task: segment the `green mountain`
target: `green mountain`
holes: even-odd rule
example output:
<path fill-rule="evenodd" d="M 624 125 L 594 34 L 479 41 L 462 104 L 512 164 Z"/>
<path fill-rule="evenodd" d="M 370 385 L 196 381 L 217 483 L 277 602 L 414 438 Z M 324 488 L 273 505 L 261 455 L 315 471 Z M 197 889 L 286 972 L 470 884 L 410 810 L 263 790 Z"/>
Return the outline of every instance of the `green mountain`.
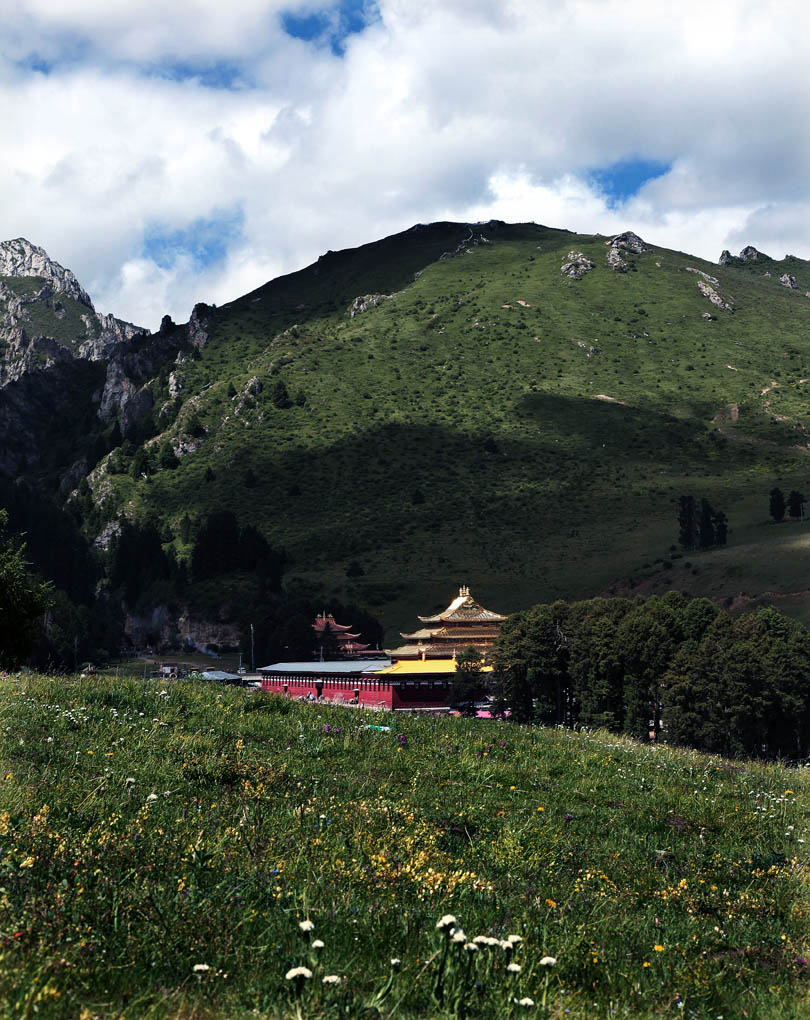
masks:
<path fill-rule="evenodd" d="M 158 335 L 126 338 L 103 362 L 107 376 L 75 384 L 71 415 L 60 419 L 61 444 L 74 450 L 46 456 L 34 441 L 26 460 L 30 484 L 58 494 L 89 540 L 106 547 L 126 520 L 154 529 L 169 560 L 191 567 L 190 586 L 168 571 L 149 581 L 149 590 L 130 593 L 143 610 L 165 603 L 168 616 L 240 618 L 264 596 L 244 561 L 194 584 L 192 546 L 209 513 L 227 511 L 286 554 L 286 591 L 366 607 L 382 619 L 389 641 L 415 624 L 415 614 L 442 608 L 458 583 L 468 583 L 483 603 L 507 612 L 547 599 L 675 587 L 720 599 L 753 597 L 809 617 L 803 553 L 810 542 L 802 521 L 772 522 L 768 512 L 769 491 L 808 489 L 810 264 L 792 257 L 778 261 L 746 248 L 737 259 L 725 252 L 719 265 L 649 244 L 629 233 L 614 238 L 493 222 L 425 224 L 361 248 L 332 253 L 221 308 L 199 305 L 186 326 L 165 321 Z M 680 555 L 678 507 L 684 494 L 707 500 L 728 518 L 728 544 Z M 87 482 L 76 482 L 76 448 L 87 462 Z"/>

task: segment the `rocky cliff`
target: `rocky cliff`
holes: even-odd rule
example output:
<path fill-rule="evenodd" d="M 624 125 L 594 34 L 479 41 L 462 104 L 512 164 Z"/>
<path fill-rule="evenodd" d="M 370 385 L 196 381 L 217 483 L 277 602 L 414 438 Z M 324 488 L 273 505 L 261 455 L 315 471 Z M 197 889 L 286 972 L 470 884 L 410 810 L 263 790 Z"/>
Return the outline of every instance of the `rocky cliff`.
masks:
<path fill-rule="evenodd" d="M 91 361 L 107 360 L 122 343 L 146 330 L 110 315 L 96 313 L 89 296 L 72 272 L 51 259 L 43 249 L 22 238 L 0 243 L 0 388 L 31 372 L 50 368 L 56 363 L 76 358 Z"/>

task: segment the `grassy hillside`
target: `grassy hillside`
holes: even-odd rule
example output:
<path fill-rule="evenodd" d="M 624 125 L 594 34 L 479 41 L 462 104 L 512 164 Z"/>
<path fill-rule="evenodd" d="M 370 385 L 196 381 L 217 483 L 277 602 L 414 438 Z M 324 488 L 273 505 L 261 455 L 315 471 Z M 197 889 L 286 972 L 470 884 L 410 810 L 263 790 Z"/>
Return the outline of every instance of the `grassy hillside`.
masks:
<path fill-rule="evenodd" d="M 718 266 L 654 246 L 642 254 L 623 253 L 628 271 L 616 274 L 606 265 L 606 239 L 529 225 L 482 224 L 433 224 L 351 251 L 327 254 L 314 265 L 211 312 L 208 341 L 199 358 L 179 365 L 182 405 L 165 433 L 179 445 L 204 427 L 177 469 L 159 471 L 147 480 L 97 471 L 91 480 L 104 514 L 158 515 L 177 537 L 182 515 L 229 507 L 288 550 L 292 575 L 380 611 L 390 631 L 413 625 L 415 613 L 442 607 L 458 582 L 469 583 L 484 602 L 507 611 L 555 596 L 579 597 L 622 585 L 646 584 L 677 541 L 676 504 L 683 492 L 707 498 L 729 517 L 731 532 L 727 550 L 688 557 L 694 565 L 676 579 L 689 589 L 723 595 L 795 588 L 781 573 L 796 557 L 782 530 L 767 526 L 770 487 L 807 489 L 807 409 L 810 264 L 794 259 Z M 588 256 L 595 267 L 577 281 L 559 272 L 572 250 Z M 731 310 L 712 305 L 697 285 L 712 286 Z M 158 408 L 169 399 L 166 372 L 155 384 Z M 355 297 L 378 295 L 365 311 L 350 314 Z M 785 270 L 797 277 L 798 290 L 778 283 Z M 366 574 L 346 577 L 349 563 L 360 564 Z M 290 406 L 280 406 L 278 383 L 284 383 Z M 769 567 L 748 570 L 754 559 Z"/>
<path fill-rule="evenodd" d="M 0 1008 L 3 1016 L 108 1020 L 321 1017 L 541 1017 L 544 996 L 550 1017 L 807 1018 L 809 788 L 805 770 L 728 761 L 664 747 L 644 747 L 608 735 L 523 729 L 505 723 L 381 716 L 189 682 L 170 684 L 109 678 L 66 679 L 8 677 L 0 688 L 0 723 L 6 736 L 0 762 Z M 444 914 L 454 914 L 467 937 L 454 944 L 435 925 Z M 464 948 L 477 935 L 512 943 Z M 313 976 L 285 979 L 287 972 L 302 965 Z"/>

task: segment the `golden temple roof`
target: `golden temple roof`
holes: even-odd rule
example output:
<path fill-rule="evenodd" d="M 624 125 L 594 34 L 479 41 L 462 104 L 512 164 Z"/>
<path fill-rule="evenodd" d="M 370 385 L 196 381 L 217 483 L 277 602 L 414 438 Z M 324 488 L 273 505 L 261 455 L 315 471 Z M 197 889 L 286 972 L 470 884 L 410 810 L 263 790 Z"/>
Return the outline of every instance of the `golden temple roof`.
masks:
<path fill-rule="evenodd" d="M 457 597 L 452 601 L 444 611 L 436 615 L 427 617 L 417 617 L 424 623 L 462 623 L 479 622 L 501 623 L 506 620 L 506 616 L 487 610 L 471 596 L 469 587 L 461 586 Z"/>

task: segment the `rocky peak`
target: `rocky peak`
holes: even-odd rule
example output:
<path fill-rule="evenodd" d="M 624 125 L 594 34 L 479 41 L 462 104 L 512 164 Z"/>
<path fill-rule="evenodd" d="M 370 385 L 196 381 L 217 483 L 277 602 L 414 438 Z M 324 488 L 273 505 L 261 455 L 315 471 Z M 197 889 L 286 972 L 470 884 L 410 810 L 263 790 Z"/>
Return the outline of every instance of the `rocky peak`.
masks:
<path fill-rule="evenodd" d="M 749 245 L 742 249 L 739 255 L 740 260 L 747 262 L 756 262 L 768 257 L 759 252 L 754 246 Z"/>
<path fill-rule="evenodd" d="M 733 257 L 730 252 L 731 251 L 727 250 L 723 250 L 719 259 L 719 265 L 724 266 L 733 264 Z"/>
<path fill-rule="evenodd" d="M 626 231 L 610 239 L 606 244 L 615 249 L 622 249 L 639 254 L 643 253 L 647 250 L 644 242 L 638 235 L 631 231 Z"/>
<path fill-rule="evenodd" d="M 39 277 L 46 281 L 54 292 L 63 293 L 75 299 L 93 311 L 92 301 L 73 273 L 50 258 L 43 248 L 35 245 L 22 237 L 12 240 L 0 242 L 0 277 Z"/>

